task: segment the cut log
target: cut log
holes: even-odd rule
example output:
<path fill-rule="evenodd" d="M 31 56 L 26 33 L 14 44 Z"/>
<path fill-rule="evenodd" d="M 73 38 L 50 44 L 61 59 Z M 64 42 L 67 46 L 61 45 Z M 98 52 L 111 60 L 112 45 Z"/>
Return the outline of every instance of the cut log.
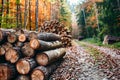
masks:
<path fill-rule="evenodd" d="M 15 77 L 16 74 L 14 73 L 16 73 L 15 68 L 15 67 L 9 64 L 3 63 L 1 64 L 0 65 L 0 80 L 10 80 L 14 77 Z"/>
<path fill-rule="evenodd" d="M 4 31 L 0 30 L 0 44 L 4 43 L 7 39 L 7 33 Z"/>
<path fill-rule="evenodd" d="M 15 34 L 20 35 L 20 34 L 24 34 L 24 31 L 20 28 L 16 28 L 15 30 Z"/>
<path fill-rule="evenodd" d="M 13 46 L 13 45 L 7 42 L 3 44 L 2 47 L 4 47 L 6 51 L 10 48 L 14 47 Z"/>
<path fill-rule="evenodd" d="M 36 39 L 37 39 L 37 33 L 35 32 L 30 32 L 28 36 L 29 36 L 29 40 Z"/>
<path fill-rule="evenodd" d="M 61 62 L 59 61 L 57 62 L 52 64 L 46 67 L 42 66 L 39 66 L 33 70 L 31 76 L 31 80 L 49 80 L 49 76 L 52 74 L 55 69 L 57 69 L 57 68 Z"/>
<path fill-rule="evenodd" d="M 11 63 L 14 63 L 18 61 L 18 60 L 21 56 L 20 48 L 16 47 L 12 47 L 14 48 L 9 48 L 5 55 L 5 59 Z"/>
<path fill-rule="evenodd" d="M 40 40 L 36 39 L 32 39 L 30 42 L 30 47 L 36 50 L 47 50 L 61 47 L 62 45 L 62 43 L 57 41 L 54 41 L 58 44 L 54 44 L 53 42 L 47 42 Z"/>
<path fill-rule="evenodd" d="M 38 33 L 37 37 L 38 35 L 38 39 L 45 41 L 53 41 L 60 40 L 61 37 L 59 35 L 52 33 Z"/>
<path fill-rule="evenodd" d="M 13 45 L 16 47 L 20 47 L 20 48 L 24 46 L 24 43 L 18 41 L 18 42 Z"/>
<path fill-rule="evenodd" d="M 20 75 L 14 80 L 31 80 L 29 76 L 24 75 Z"/>
<path fill-rule="evenodd" d="M 28 74 L 30 71 L 31 70 L 36 67 L 36 63 L 34 59 L 30 58 L 24 58 L 22 59 L 21 59 L 17 62 L 16 67 L 17 71 L 21 74 Z"/>
<path fill-rule="evenodd" d="M 32 57 L 36 54 L 35 53 L 34 49 L 31 48 L 29 44 L 30 43 L 25 43 L 21 50 L 24 56 L 28 57 Z"/>
<path fill-rule="evenodd" d="M 55 61 L 56 61 L 64 56 L 66 52 L 65 49 L 66 48 L 60 48 L 58 49 L 53 50 L 42 52 L 43 53 L 38 53 L 36 57 L 36 60 L 39 65 L 45 66 Z"/>
<path fill-rule="evenodd" d="M 17 35 L 14 33 L 10 33 L 7 38 L 8 42 L 11 43 L 15 43 L 17 40 Z"/>
<path fill-rule="evenodd" d="M 28 40 L 28 35 L 26 34 L 20 34 L 18 38 L 18 39 L 20 42 L 24 42 Z"/>
<path fill-rule="evenodd" d="M 6 52 L 5 48 L 0 46 L 0 56 L 4 55 Z"/>
<path fill-rule="evenodd" d="M 120 42 L 120 37 L 110 36 L 112 35 L 106 35 L 104 38 L 103 44 L 111 44 L 116 42 Z"/>

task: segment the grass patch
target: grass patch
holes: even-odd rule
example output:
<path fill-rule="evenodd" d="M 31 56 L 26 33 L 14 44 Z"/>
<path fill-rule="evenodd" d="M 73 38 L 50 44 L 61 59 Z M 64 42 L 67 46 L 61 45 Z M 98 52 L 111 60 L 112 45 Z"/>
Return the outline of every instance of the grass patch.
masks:
<path fill-rule="evenodd" d="M 120 49 L 120 42 L 112 43 L 114 44 L 103 45 L 102 42 L 95 38 L 88 38 L 81 41 L 86 42 L 97 45 L 98 46 L 102 46 L 111 48 L 115 48 Z"/>

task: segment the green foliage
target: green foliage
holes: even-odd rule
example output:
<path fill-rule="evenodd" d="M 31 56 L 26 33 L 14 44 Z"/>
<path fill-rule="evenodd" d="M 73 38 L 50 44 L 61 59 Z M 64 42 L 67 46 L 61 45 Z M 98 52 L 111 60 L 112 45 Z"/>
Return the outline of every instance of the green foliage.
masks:
<path fill-rule="evenodd" d="M 114 0 L 102 0 L 104 1 L 100 3 L 96 3 L 97 6 L 96 7 L 98 11 L 98 20 L 99 24 L 98 24 L 100 28 L 100 32 L 97 27 L 93 26 L 93 24 L 97 23 L 97 21 L 96 23 L 97 19 L 93 20 L 90 20 L 92 16 L 96 16 L 95 12 L 95 8 L 94 6 L 90 6 L 89 4 L 85 3 L 85 2 L 77 6 L 80 9 L 77 11 L 77 15 L 78 21 L 77 19 L 78 24 L 80 27 L 80 32 L 81 30 L 80 35 L 81 35 L 88 38 L 93 37 L 93 38 L 96 37 L 99 39 L 97 40 L 103 41 L 104 36 L 107 35 L 120 36 L 120 22 L 119 24 L 120 20 L 119 21 L 120 17 L 120 13 L 118 4 L 120 4 L 120 3 L 117 2 L 117 0 L 116 1 Z M 89 10 L 86 8 L 89 6 Z M 86 6 L 87 7 L 82 7 L 82 6 Z M 83 12 L 83 8 L 84 10 L 84 15 Z"/>
<path fill-rule="evenodd" d="M 69 6 L 70 5 L 68 5 L 66 0 L 60 0 L 61 4 L 60 13 L 60 21 L 63 22 L 66 27 L 70 28 L 71 22 L 71 12 Z"/>

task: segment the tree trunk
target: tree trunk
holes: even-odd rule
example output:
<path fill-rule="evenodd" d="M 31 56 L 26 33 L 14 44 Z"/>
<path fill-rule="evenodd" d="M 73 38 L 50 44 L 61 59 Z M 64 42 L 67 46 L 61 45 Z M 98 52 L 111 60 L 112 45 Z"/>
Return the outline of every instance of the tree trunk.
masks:
<path fill-rule="evenodd" d="M 5 63 L 1 64 L 0 65 L 0 80 L 12 80 L 10 79 L 14 80 L 12 78 L 16 75 L 15 72 L 16 74 L 15 67 L 9 64 Z"/>
<path fill-rule="evenodd" d="M 28 0 L 25 0 L 25 5 L 24 18 L 24 27 L 26 30 L 27 22 L 27 9 L 28 3 L 27 5 Z"/>
<path fill-rule="evenodd" d="M 31 70 L 36 67 L 36 63 L 34 59 L 30 58 L 23 58 L 25 59 L 21 59 L 17 62 L 16 66 L 17 70 L 20 74 L 28 74 L 30 71 Z"/>
<path fill-rule="evenodd" d="M 31 0 L 29 0 L 29 24 L 30 32 L 32 27 L 31 21 L 32 23 L 31 16 Z"/>
<path fill-rule="evenodd" d="M 17 9 L 16 17 L 17 25 L 16 23 L 18 29 L 19 27 L 19 2 L 20 1 L 16 0 L 16 11 Z"/>
<path fill-rule="evenodd" d="M 7 4 L 6 2 L 7 6 L 6 17 L 6 27 L 8 27 L 8 22 L 9 10 L 9 0 L 7 0 Z"/>
<path fill-rule="evenodd" d="M 1 6 L 0 17 L 1 17 L 0 20 L 0 29 L 2 26 L 1 27 L 2 24 L 2 16 L 4 8 L 3 5 L 4 7 L 4 0 L 1 1 Z"/>
<path fill-rule="evenodd" d="M 38 33 L 37 37 L 38 35 L 38 39 L 46 41 L 53 41 L 60 40 L 62 38 L 58 35 L 53 33 Z"/>
<path fill-rule="evenodd" d="M 50 75 L 52 74 L 54 70 L 58 67 L 61 62 L 62 61 L 58 61 L 46 67 L 42 66 L 39 66 L 33 70 L 31 76 L 31 80 L 48 80 Z"/>
<path fill-rule="evenodd" d="M 48 50 L 56 48 L 62 47 L 62 43 L 58 41 L 52 42 L 47 42 L 40 40 L 36 39 L 32 39 L 30 42 L 30 47 L 36 50 L 43 50 L 41 51 L 46 50 Z"/>
<path fill-rule="evenodd" d="M 66 53 L 65 49 L 63 48 L 59 48 L 61 49 L 58 49 L 47 51 L 40 53 L 36 56 L 36 60 L 39 65 L 46 66 L 51 63 L 58 60 L 59 59 L 63 57 Z"/>
<path fill-rule="evenodd" d="M 24 75 L 20 75 L 14 80 L 31 80 L 29 76 Z"/>
<path fill-rule="evenodd" d="M 8 62 L 12 63 L 16 63 L 21 56 L 22 55 L 20 51 L 20 48 L 16 47 L 12 47 L 14 48 L 9 48 L 8 51 L 6 51 L 5 57 Z"/>
<path fill-rule="evenodd" d="M 35 21 L 36 31 L 38 31 L 38 10 L 39 2 L 40 1 L 36 0 L 36 4 L 35 11 Z"/>
<path fill-rule="evenodd" d="M 31 48 L 29 44 L 30 43 L 25 43 L 21 50 L 24 56 L 28 57 L 32 57 L 36 54 L 35 53 L 34 49 Z"/>

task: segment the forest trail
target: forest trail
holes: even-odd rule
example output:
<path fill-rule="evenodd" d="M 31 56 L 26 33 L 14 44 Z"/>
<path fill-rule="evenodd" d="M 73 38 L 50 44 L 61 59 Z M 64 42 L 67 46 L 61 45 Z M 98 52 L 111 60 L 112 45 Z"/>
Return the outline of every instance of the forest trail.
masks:
<path fill-rule="evenodd" d="M 67 49 L 67 53 L 65 57 L 63 58 L 65 59 L 62 63 L 53 74 L 50 79 L 55 80 L 119 80 L 120 78 L 120 67 L 119 62 L 117 66 L 117 63 L 112 62 L 111 58 L 107 57 L 104 57 L 104 56 L 99 60 L 100 59 L 96 60 L 95 60 L 93 56 L 91 56 L 91 53 L 88 46 L 83 45 L 79 45 L 73 41 L 74 44 L 75 45 Z M 108 61 L 108 59 L 111 60 L 111 61 Z M 106 64 L 106 65 L 104 64 L 105 62 Z"/>

